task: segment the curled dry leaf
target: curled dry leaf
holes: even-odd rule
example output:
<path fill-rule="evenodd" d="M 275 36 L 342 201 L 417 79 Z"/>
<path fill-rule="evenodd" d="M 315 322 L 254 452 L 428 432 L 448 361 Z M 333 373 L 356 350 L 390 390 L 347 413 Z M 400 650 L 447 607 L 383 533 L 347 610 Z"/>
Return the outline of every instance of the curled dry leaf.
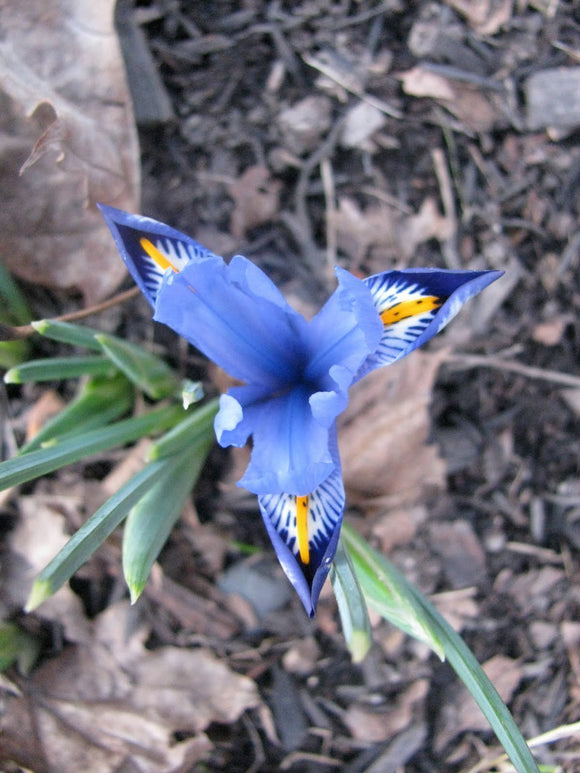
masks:
<path fill-rule="evenodd" d="M 338 246 L 360 264 L 372 249 L 389 259 L 399 259 L 406 263 L 414 253 L 418 245 L 433 238 L 445 242 L 450 236 L 454 227 L 452 221 L 439 213 L 436 203 L 432 198 L 425 198 L 417 214 L 405 215 L 385 205 L 371 205 L 362 211 L 355 201 L 346 197 L 342 197 L 337 208 L 329 213 L 330 224 L 337 234 Z"/>
<path fill-rule="evenodd" d="M 231 219 L 230 227 L 233 235 L 239 238 L 243 237 L 248 230 L 269 221 L 278 214 L 280 182 L 271 178 L 267 167 L 254 166 L 247 169 L 230 187 L 230 194 L 234 200 L 235 206 Z"/>
<path fill-rule="evenodd" d="M 414 97 L 428 97 L 436 100 L 451 113 L 457 117 L 468 129 L 474 132 L 482 132 L 489 131 L 498 125 L 502 120 L 505 104 L 505 96 L 502 92 L 499 100 L 496 93 L 484 90 L 473 84 L 467 83 L 438 74 L 420 65 L 418 65 L 400 75 L 404 92 Z"/>
<path fill-rule="evenodd" d="M 351 390 L 350 403 L 339 428 L 339 442 L 348 501 L 368 511 L 397 506 L 415 504 L 426 489 L 441 489 L 444 485 L 445 466 L 434 445 L 426 445 L 430 432 L 430 421 L 428 408 L 437 369 L 444 355 L 414 351 L 413 355 L 391 366 L 371 373 Z"/>
<path fill-rule="evenodd" d="M 11 760 L 31 770 L 57 770 L 61 773 L 107 773 L 114 770 L 135 770 L 144 773 L 175 773 L 190 769 L 212 746 L 203 731 L 211 722 L 230 723 L 236 721 L 244 710 L 260 704 L 254 681 L 233 672 L 206 649 L 183 649 L 167 646 L 151 651 L 143 647 L 144 629 L 137 610 L 123 602 L 105 611 L 107 632 L 101 631 L 100 618 L 95 620 L 93 637 L 89 642 L 67 647 L 36 670 L 30 678 L 19 680 L 19 694 L 0 687 L 4 709 L 0 722 L 3 741 L 0 751 L 0 762 Z M 177 732 L 186 736 L 178 741 Z"/>
<path fill-rule="evenodd" d="M 99 201 L 130 210 L 137 208 L 139 185 L 139 160 L 138 145 L 122 59 L 113 26 L 113 0 L 99 0 L 90 4 L 79 4 L 71 0 L 39 0 L 27 4 L 0 0 L 0 182 L 3 193 L 0 220 L 4 248 L 3 259 L 8 268 L 21 278 L 50 287 L 80 289 L 89 305 L 111 294 L 126 273 L 111 245 L 109 233 L 94 205 Z"/>

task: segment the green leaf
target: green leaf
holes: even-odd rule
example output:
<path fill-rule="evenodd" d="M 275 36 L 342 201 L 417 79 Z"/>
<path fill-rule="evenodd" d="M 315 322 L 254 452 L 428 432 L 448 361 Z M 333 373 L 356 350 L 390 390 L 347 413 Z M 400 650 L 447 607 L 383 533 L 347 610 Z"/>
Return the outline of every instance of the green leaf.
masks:
<path fill-rule="evenodd" d="M 26 611 L 32 611 L 60 588 L 95 551 L 121 522 L 127 515 L 129 511 L 155 483 L 163 468 L 163 462 L 154 462 L 149 464 L 134 476 L 126 483 L 90 517 L 88 521 L 75 533 L 57 555 L 40 574 L 35 582 L 26 606 Z"/>
<path fill-rule="evenodd" d="M 342 624 L 343 633 L 353 661 L 357 663 L 361 662 L 369 651 L 372 641 L 372 636 L 366 602 L 359 584 L 348 552 L 345 548 L 341 537 L 339 541 L 337 551 L 330 572 L 330 577 L 337 602 Z"/>
<path fill-rule="evenodd" d="M 182 421 L 151 445 L 148 452 L 148 459 L 159 459 L 181 453 L 196 439 L 205 435 L 209 431 L 212 438 L 214 437 L 212 429 L 214 419 L 219 409 L 219 399 L 213 399 L 190 414 Z"/>
<path fill-rule="evenodd" d="M 115 368 L 108 358 L 100 356 L 82 356 L 77 357 L 65 357 L 35 360 L 27 362 L 10 369 L 3 378 L 6 384 L 19 384 L 31 382 L 51 381 L 77 377 L 85 375 L 114 376 Z"/>
<path fill-rule="evenodd" d="M 139 346 L 115 337 L 98 333 L 96 339 L 109 359 L 124 373 L 127 378 L 152 399 L 160 399 L 174 395 L 179 392 L 180 382 L 176 374 L 163 360 Z"/>
<path fill-rule="evenodd" d="M 162 432 L 175 424 L 184 415 L 181 407 L 174 405 L 156 409 L 136 418 L 129 418 L 107 427 L 90 431 L 79 437 L 68 438 L 56 443 L 52 446 L 33 451 L 6 461 L 0 464 L 0 491 L 36 478 L 96 453 L 129 443 L 147 435 Z"/>
<path fill-rule="evenodd" d="M 95 337 L 100 332 L 91 328 L 61 321 L 55 320 L 45 319 L 31 322 L 32 326 L 38 333 L 51 340 L 69 344 L 73 346 L 83 347 L 96 352 L 102 352 L 101 347 Z"/>
<path fill-rule="evenodd" d="M 39 448 L 46 443 L 84 434 L 91 430 L 102 427 L 119 418 L 130 410 L 134 401 L 133 387 L 122 374 L 118 374 L 113 378 L 94 378 L 85 382 L 76 398 L 60 412 L 50 419 L 46 423 L 33 439 L 21 447 L 20 455 Z"/>
<path fill-rule="evenodd" d="M 21 673 L 26 674 L 30 671 L 36 660 L 40 651 L 40 640 L 21 628 L 17 624 L 8 622 L 0 622 L 0 671 L 4 670 L 16 662 Z"/>
<path fill-rule="evenodd" d="M 22 292 L 10 273 L 0 260 L 0 296 L 2 311 L 1 320 L 12 325 L 23 325 L 28 324 L 31 314 L 25 298 Z"/>
<path fill-rule="evenodd" d="M 163 458 L 163 468 L 156 483 L 135 506 L 130 513 L 125 526 L 123 538 L 123 566 L 125 579 L 130 590 L 132 604 L 138 599 L 145 586 L 152 566 L 158 556 L 183 508 L 197 480 L 209 450 L 214 442 L 214 434 L 211 428 L 201 424 L 190 433 L 190 442 L 185 453 Z"/>
<path fill-rule="evenodd" d="M 347 524 L 343 524 L 342 536 L 349 551 L 362 589 L 371 607 L 390 613 L 394 600 L 407 598 L 407 603 L 395 611 L 394 617 L 384 615 L 405 631 L 424 641 L 428 639 L 436 644 L 474 698 L 487 719 L 518 773 L 538 773 L 538 768 L 531 753 L 512 716 L 489 679 L 465 643 L 434 607 L 386 558 L 376 551 Z M 381 598 L 380 586 L 384 584 L 384 598 Z M 397 618 L 401 619 L 404 625 L 399 625 Z"/>
<path fill-rule="evenodd" d="M 400 577 L 392 572 L 392 565 L 383 563 L 386 559 L 374 550 L 361 538 L 355 541 L 356 534 L 347 525 L 342 532 L 347 547 L 363 592 L 369 606 L 406 633 L 427 644 L 441 659 L 445 658 L 442 644 L 430 626 L 425 624 L 421 612 L 421 607 L 414 598 L 400 582 Z"/>
<path fill-rule="evenodd" d="M 17 340 L 15 341 L 0 341 L 0 368 L 5 369 L 11 369 L 27 359 L 30 349 L 28 340 Z"/>

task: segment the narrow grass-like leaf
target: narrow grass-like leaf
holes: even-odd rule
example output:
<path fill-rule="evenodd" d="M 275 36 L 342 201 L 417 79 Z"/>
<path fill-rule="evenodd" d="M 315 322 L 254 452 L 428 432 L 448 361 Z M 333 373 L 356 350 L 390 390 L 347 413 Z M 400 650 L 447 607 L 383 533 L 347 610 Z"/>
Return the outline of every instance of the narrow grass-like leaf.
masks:
<path fill-rule="evenodd" d="M 177 375 L 163 360 L 139 346 L 115 337 L 103 334 L 97 334 L 96 339 L 109 359 L 124 373 L 127 378 L 152 399 L 161 399 L 177 394 L 180 386 L 180 381 Z"/>
<path fill-rule="evenodd" d="M 93 351 L 102 352 L 101 347 L 95 337 L 100 331 L 91 328 L 57 320 L 44 319 L 31 322 L 33 328 L 40 334 L 49 339 L 74 346 L 86 348 Z"/>
<path fill-rule="evenodd" d="M 3 314 L 3 320 L 8 323 L 18 325 L 24 325 L 29 322 L 31 315 L 24 295 L 10 273 L 0 260 L 0 297 L 5 314 Z"/>
<path fill-rule="evenodd" d="M 40 651 L 41 643 L 39 639 L 21 628 L 17 624 L 9 622 L 0 622 L 0 671 L 4 670 L 16 662 L 21 673 L 26 674 L 30 671 L 36 660 Z"/>
<path fill-rule="evenodd" d="M 27 611 L 33 610 L 60 588 L 95 551 L 122 521 L 130 510 L 156 481 L 163 470 L 163 462 L 152 462 L 141 470 L 126 483 L 90 517 L 88 521 L 75 533 L 57 555 L 45 568 L 36 579 L 26 606 Z"/>
<path fill-rule="evenodd" d="M 100 356 L 65 357 L 35 360 L 21 364 L 7 371 L 4 377 L 5 384 L 20 384 L 30 382 L 36 382 L 49 381 L 80 377 L 86 375 L 113 376 L 116 370 L 115 366 L 108 358 Z"/>
<path fill-rule="evenodd" d="M 84 434 L 89 431 L 106 425 L 119 418 L 130 410 L 134 400 L 134 391 L 132 386 L 121 373 L 110 379 L 94 378 L 87 381 L 81 388 L 78 396 L 59 413 L 47 421 L 34 438 L 20 448 L 20 455 L 40 448 L 44 443 Z"/>
<path fill-rule="evenodd" d="M 197 439 L 209 434 L 213 439 L 214 435 L 212 430 L 213 422 L 219 408 L 219 399 L 213 399 L 192 413 L 188 413 L 186 418 L 157 440 L 150 447 L 148 453 L 148 459 L 159 459 L 181 453 L 188 448 L 192 442 L 197 442 Z"/>
<path fill-rule="evenodd" d="M 392 573 L 390 563 L 386 568 L 375 558 L 381 554 L 377 554 L 361 537 L 359 542 L 353 542 L 356 536 L 347 525 L 343 529 L 342 534 L 368 605 L 382 616 L 387 619 L 406 633 L 427 644 L 440 658 L 444 659 L 444 651 L 442 643 L 433 629 L 426 624 L 421 613 L 421 607 L 416 600 L 399 581 L 399 576 Z"/>
<path fill-rule="evenodd" d="M 137 504 L 131 511 L 125 525 L 123 537 L 123 567 L 125 579 L 130 591 L 132 604 L 138 599 L 145 586 L 152 566 L 157 558 L 184 506 L 196 482 L 214 438 L 213 429 L 207 428 L 192 436 L 187 452 L 162 459 L 163 468 L 156 483 Z"/>
<path fill-rule="evenodd" d="M 155 409 L 139 417 L 126 419 L 110 426 L 88 432 L 82 436 L 65 439 L 52 446 L 33 451 L 6 461 L 0 464 L 0 491 L 25 482 L 49 473 L 66 465 L 80 460 L 90 455 L 132 442 L 147 435 L 159 433 L 168 429 L 181 419 L 184 413 L 180 406 L 174 405 Z"/>
<path fill-rule="evenodd" d="M 372 636 L 366 602 L 355 573 L 349 554 L 345 549 L 341 538 L 339 542 L 336 554 L 330 572 L 330 577 L 338 606 L 345 640 L 351 654 L 353 662 L 357 663 L 362 661 L 370 648 L 372 641 Z"/>
<path fill-rule="evenodd" d="M 0 368 L 8 370 L 18 365 L 27 359 L 30 347 L 28 341 L 24 340 L 17 340 L 15 341 L 0 341 Z"/>
<path fill-rule="evenodd" d="M 409 616 L 412 612 L 417 616 L 416 624 L 406 619 L 404 627 L 399 625 L 406 633 L 415 628 L 420 632 L 428 632 L 430 639 L 438 644 L 449 663 L 466 686 L 487 719 L 518 773 L 538 773 L 538 768 L 531 753 L 512 716 L 489 679 L 463 640 L 432 605 L 386 558 L 376 551 L 348 524 L 344 524 L 342 534 L 363 591 L 370 606 L 376 609 L 389 611 L 393 597 L 408 598 Z M 384 585 L 385 602 L 380 599 L 380 585 Z M 396 618 L 384 615 L 398 626 Z"/>

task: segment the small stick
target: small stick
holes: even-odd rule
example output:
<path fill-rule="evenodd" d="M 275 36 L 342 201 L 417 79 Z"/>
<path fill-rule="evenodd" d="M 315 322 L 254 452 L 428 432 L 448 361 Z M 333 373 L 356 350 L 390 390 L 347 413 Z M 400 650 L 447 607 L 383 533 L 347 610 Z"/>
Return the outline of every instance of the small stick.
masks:
<path fill-rule="evenodd" d="M 94 314 L 99 313 L 111 307 L 122 303 L 140 294 L 140 289 L 136 286 L 129 290 L 119 293 L 105 301 L 90 307 L 65 314 L 54 318 L 53 321 L 57 321 L 70 322 L 83 319 Z M 13 341 L 29 337 L 36 332 L 32 324 L 13 327 L 0 323 L 0 341 Z"/>
<path fill-rule="evenodd" d="M 332 167 L 330 160 L 326 158 L 321 161 L 320 168 L 325 198 L 326 208 L 326 233 L 327 255 L 327 267 L 331 267 L 335 265 L 337 257 L 337 239 L 335 213 L 336 212 L 334 179 Z"/>
<path fill-rule="evenodd" d="M 452 364 L 464 369 L 480 367 L 487 367 L 514 373 L 533 379 L 547 381 L 567 387 L 580 388 L 580 376 L 529 366 L 492 356 L 459 354 L 451 354 L 446 356 L 444 362 Z"/>

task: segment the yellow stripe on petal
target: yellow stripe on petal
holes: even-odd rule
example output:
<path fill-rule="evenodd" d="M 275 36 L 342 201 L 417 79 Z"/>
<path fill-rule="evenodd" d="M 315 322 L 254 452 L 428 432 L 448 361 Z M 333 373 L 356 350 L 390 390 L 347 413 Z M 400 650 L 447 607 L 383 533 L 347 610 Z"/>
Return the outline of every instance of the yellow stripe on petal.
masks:
<path fill-rule="evenodd" d="M 310 556 L 308 530 L 309 496 L 296 496 L 296 513 L 297 535 L 300 558 L 303 564 L 308 565 L 310 560 Z"/>
<path fill-rule="evenodd" d="M 411 300 L 403 301 L 388 308 L 381 312 L 380 316 L 384 325 L 390 325 L 398 322 L 404 319 L 434 310 L 442 305 L 442 299 L 436 296 L 424 296 Z"/>
<path fill-rule="evenodd" d="M 179 271 L 158 248 L 149 240 L 143 237 L 140 240 L 140 244 L 143 249 L 152 260 L 164 271 L 168 268 L 170 268 L 175 272 Z"/>

